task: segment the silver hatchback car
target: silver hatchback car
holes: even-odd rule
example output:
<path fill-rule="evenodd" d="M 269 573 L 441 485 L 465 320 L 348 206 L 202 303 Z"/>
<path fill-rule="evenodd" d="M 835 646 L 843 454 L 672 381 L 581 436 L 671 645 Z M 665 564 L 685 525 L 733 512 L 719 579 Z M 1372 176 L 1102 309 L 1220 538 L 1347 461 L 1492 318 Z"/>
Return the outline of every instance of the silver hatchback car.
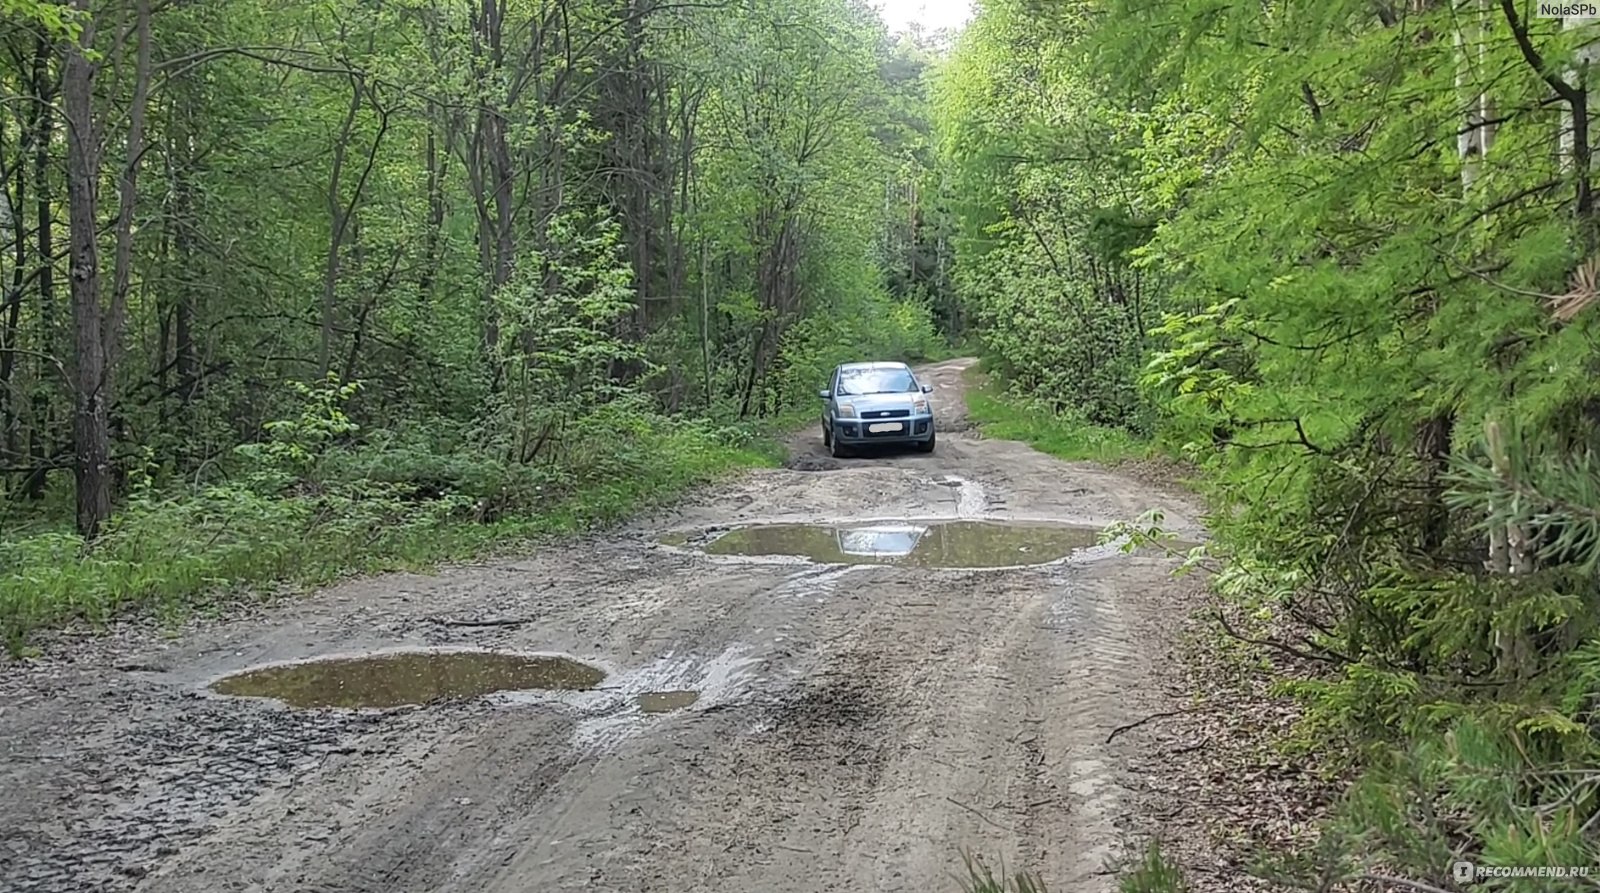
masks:
<path fill-rule="evenodd" d="M 822 417 L 824 444 L 835 458 L 847 456 L 857 448 L 877 444 L 911 444 L 922 452 L 932 452 L 937 444 L 933 408 L 929 395 L 934 388 L 920 382 L 907 364 L 888 362 L 859 362 L 839 365 L 834 371 L 829 387 L 820 391 L 819 396 L 824 402 Z"/>

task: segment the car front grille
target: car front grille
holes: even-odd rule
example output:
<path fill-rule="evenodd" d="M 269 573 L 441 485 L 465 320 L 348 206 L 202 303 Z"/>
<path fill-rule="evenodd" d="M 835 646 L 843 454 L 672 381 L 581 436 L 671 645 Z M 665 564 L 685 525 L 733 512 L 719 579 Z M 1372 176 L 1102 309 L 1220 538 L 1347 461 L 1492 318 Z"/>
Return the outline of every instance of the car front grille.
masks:
<path fill-rule="evenodd" d="M 906 418 L 911 415 L 910 410 L 880 410 L 876 411 L 868 411 L 861 414 L 861 418 L 868 419 Z"/>

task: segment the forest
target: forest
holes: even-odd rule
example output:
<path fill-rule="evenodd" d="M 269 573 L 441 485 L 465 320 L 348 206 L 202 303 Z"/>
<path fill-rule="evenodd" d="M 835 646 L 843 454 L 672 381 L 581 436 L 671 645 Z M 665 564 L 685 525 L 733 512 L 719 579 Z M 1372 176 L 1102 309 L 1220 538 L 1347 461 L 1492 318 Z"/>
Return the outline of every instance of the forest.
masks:
<path fill-rule="evenodd" d="M 1600 23 L 1519 0 L 981 0 L 960 34 L 892 34 L 862 0 L 300 0 L 275 5 L 228 0 L 0 0 L 0 634 L 12 654 L 28 654 L 36 630 L 143 609 L 159 613 L 211 608 L 237 592 L 431 563 L 617 519 L 731 468 L 777 462 L 772 436 L 814 415 L 814 392 L 833 364 L 866 354 L 912 360 L 979 351 L 1016 409 L 1185 463 L 1212 507 L 1212 541 L 1190 558 L 1234 623 L 1216 634 L 1246 643 L 1301 718 L 1286 748 L 1312 759 L 1340 791 L 1302 841 L 1264 847 L 1262 871 L 1299 890 L 1391 877 L 1399 889 L 1446 890 L 1451 863 L 1593 865 L 1600 859 L 1600 576 L 1600 229 L 1591 97 Z M 1158 864 L 1128 877 L 1129 891 L 1183 890 L 1182 876 Z M 1518 879 L 1495 889 L 1552 890 L 1552 880 Z"/>
<path fill-rule="evenodd" d="M 14 651 L 36 627 L 75 617 L 102 620 L 129 605 L 184 606 L 228 588 L 447 558 L 514 537 L 608 520 L 727 466 L 771 460 L 761 432 L 804 409 L 832 364 L 864 353 L 917 358 L 940 350 L 951 251 L 916 199 L 933 157 L 923 78 L 933 51 L 890 35 L 869 8 L 843 0 L 674 2 L 666 0 L 553 0 L 535 3 L 362 0 L 289 4 L 161 2 L 58 4 L 8 1 L 2 67 L 0 373 L 0 629 Z"/>

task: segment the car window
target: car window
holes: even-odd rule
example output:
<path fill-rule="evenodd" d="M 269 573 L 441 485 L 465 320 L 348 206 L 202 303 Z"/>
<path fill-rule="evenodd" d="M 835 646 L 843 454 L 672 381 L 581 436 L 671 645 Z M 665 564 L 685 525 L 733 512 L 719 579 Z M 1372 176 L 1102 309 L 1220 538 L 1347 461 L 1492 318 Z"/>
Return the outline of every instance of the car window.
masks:
<path fill-rule="evenodd" d="M 916 380 L 907 368 L 865 368 L 841 371 L 836 393 L 840 395 L 861 395 L 914 392 L 919 390 Z"/>

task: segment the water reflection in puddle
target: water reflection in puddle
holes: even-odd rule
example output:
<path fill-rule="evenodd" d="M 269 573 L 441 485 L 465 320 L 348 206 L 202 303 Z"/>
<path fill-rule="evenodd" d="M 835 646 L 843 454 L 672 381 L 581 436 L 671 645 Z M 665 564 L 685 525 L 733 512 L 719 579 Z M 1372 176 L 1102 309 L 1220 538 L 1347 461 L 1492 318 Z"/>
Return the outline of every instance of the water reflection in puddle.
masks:
<path fill-rule="evenodd" d="M 705 552 L 718 555 L 797 556 L 825 563 L 863 564 L 890 563 L 923 567 L 976 568 L 1039 564 L 1058 560 L 1099 543 L 1100 528 L 1042 522 L 1012 522 L 966 520 L 857 525 L 776 524 L 736 528 L 707 544 Z"/>
<path fill-rule="evenodd" d="M 230 696 L 272 698 L 296 708 L 387 708 L 473 698 L 501 691 L 544 690 L 589 690 L 599 685 L 607 676 L 603 670 L 565 657 L 523 655 L 482 651 L 418 651 L 323 659 L 262 667 L 227 676 L 210 685 L 213 691 Z"/>

